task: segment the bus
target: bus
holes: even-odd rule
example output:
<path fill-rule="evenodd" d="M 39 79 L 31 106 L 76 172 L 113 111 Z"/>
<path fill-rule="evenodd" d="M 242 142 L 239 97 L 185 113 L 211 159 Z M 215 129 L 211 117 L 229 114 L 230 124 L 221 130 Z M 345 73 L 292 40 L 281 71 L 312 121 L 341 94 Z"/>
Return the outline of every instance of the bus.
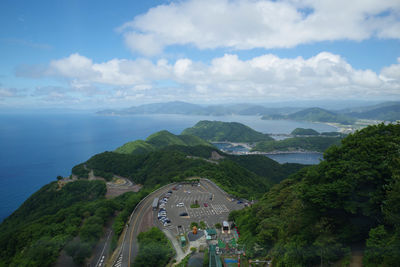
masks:
<path fill-rule="evenodd" d="M 153 210 L 157 210 L 159 202 L 159 198 L 157 197 L 155 198 L 154 199 L 152 205 Z"/>

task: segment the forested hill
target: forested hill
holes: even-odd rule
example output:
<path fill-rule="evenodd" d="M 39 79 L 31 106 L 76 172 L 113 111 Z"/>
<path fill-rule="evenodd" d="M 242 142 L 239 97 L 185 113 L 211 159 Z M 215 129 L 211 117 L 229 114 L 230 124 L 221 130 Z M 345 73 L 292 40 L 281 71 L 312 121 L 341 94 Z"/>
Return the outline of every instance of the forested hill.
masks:
<path fill-rule="evenodd" d="M 255 161 L 251 164 L 245 164 L 242 162 L 228 157 L 215 161 L 209 159 L 212 151 L 218 151 L 214 148 L 202 146 L 193 147 L 180 146 L 172 146 L 152 152 L 140 155 L 124 154 L 112 152 L 106 152 L 95 155 L 86 162 L 76 166 L 72 173 L 80 177 L 86 177 L 90 169 L 102 176 L 107 176 L 118 175 L 129 178 L 136 183 L 142 184 L 147 188 L 153 188 L 160 185 L 169 183 L 182 181 L 186 178 L 191 177 L 206 177 L 214 181 L 218 184 L 226 191 L 239 197 L 249 198 L 253 197 L 257 198 L 267 191 L 274 184 L 280 181 L 305 166 L 304 165 L 294 164 L 289 164 L 281 165 L 266 157 L 261 160 Z M 262 168 L 264 172 L 255 171 Z"/>
<path fill-rule="evenodd" d="M 286 115 L 278 114 L 266 115 L 261 118 L 266 120 L 273 119 L 286 119 L 303 121 L 324 122 L 329 122 L 345 124 L 350 124 L 354 123 L 356 119 L 342 114 L 337 114 L 337 113 L 320 108 L 309 108 L 302 110 Z"/>
<path fill-rule="evenodd" d="M 185 129 L 181 134 L 185 134 L 197 136 L 205 140 L 213 142 L 223 141 L 236 142 L 246 142 L 250 143 L 262 141 L 269 141 L 273 140 L 269 135 L 258 132 L 243 124 L 235 122 L 208 121 L 207 121 L 199 121 L 195 126 Z"/>
<path fill-rule="evenodd" d="M 175 135 L 169 132 L 164 130 L 153 134 L 148 137 L 145 141 L 141 140 L 132 141 L 125 144 L 115 150 L 115 152 L 127 154 L 141 154 L 149 152 L 154 151 L 161 148 L 173 145 L 190 146 L 197 146 L 201 145 L 206 146 L 212 146 L 211 144 L 194 135 Z"/>
<path fill-rule="evenodd" d="M 349 261 L 352 248 L 362 249 L 364 254 L 363 259 L 365 266 L 399 266 L 400 258 L 400 125 L 382 125 L 370 126 L 343 139 L 341 146 L 333 146 L 325 152 L 323 161 L 319 164 L 302 170 L 274 187 L 254 206 L 244 210 L 231 213 L 230 218 L 235 220 L 241 233 L 240 242 L 246 243 L 247 253 L 251 257 L 267 257 L 273 259 L 274 266 L 313 266 L 320 265 L 327 266 L 341 260 L 343 265 Z"/>

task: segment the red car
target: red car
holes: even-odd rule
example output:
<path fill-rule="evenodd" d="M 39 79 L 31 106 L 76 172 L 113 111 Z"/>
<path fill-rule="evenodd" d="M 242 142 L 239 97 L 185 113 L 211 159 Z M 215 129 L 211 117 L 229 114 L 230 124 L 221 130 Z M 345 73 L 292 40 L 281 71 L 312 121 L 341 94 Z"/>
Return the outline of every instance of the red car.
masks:
<path fill-rule="evenodd" d="M 208 207 L 208 204 L 206 203 L 204 203 L 204 207 Z"/>

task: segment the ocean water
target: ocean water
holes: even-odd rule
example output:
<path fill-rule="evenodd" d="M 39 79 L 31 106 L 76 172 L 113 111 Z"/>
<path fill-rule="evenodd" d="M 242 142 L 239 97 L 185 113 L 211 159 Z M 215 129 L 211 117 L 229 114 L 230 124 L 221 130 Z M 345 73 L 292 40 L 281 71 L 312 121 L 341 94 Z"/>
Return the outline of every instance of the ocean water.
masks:
<path fill-rule="evenodd" d="M 285 163 L 297 163 L 311 165 L 318 164 L 323 158 L 323 157 L 322 153 L 311 152 L 309 153 L 289 153 L 273 154 L 269 154 L 266 156 L 282 164 Z"/>
<path fill-rule="evenodd" d="M 241 122 L 259 131 L 267 133 L 289 133 L 297 127 L 312 128 L 318 131 L 335 131 L 333 127 L 321 124 L 296 122 L 292 121 L 264 121 L 255 116 L 229 116 L 217 117 L 173 115 L 104 116 L 100 116 L 93 114 L 45 114 L 35 113 L 27 114 L 22 113 L 18 114 L 0 114 L 0 222 L 16 209 L 33 193 L 46 184 L 55 180 L 58 175 L 68 176 L 73 166 L 86 160 L 95 154 L 105 151 L 110 151 L 129 141 L 140 139 L 144 139 L 149 135 L 160 130 L 167 130 L 178 135 L 182 130 L 193 125 L 200 120 L 206 119 L 210 120 L 233 121 Z"/>

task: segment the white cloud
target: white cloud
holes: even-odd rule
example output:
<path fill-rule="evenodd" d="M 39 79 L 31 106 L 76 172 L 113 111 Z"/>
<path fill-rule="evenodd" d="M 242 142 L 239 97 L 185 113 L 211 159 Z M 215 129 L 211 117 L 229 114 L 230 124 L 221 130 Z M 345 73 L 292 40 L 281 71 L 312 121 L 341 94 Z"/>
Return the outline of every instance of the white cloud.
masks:
<path fill-rule="evenodd" d="M 385 80 L 396 81 L 400 81 L 400 56 L 398 59 L 397 57 L 398 64 L 394 64 L 388 67 L 383 68 L 381 72 L 381 78 Z"/>
<path fill-rule="evenodd" d="M 123 33 L 127 45 L 132 51 L 141 53 L 145 55 L 153 55 L 161 53 L 164 47 L 172 45 L 192 45 L 200 49 L 229 48 L 239 50 L 257 48 L 288 48 L 307 43 L 330 40 L 364 40 L 372 37 L 400 39 L 400 1 L 396 0 L 292 0 L 269 1 L 265 0 L 190 0 L 176 2 L 151 8 L 147 13 L 138 16 L 121 26 L 118 30 Z"/>
<path fill-rule="evenodd" d="M 111 96 L 117 99 L 130 99 L 140 97 L 153 97 L 155 101 L 170 99 L 191 100 L 206 99 L 238 101 L 266 100 L 298 99 L 343 98 L 400 97 L 400 62 L 382 69 L 381 73 L 376 73 L 371 70 L 354 69 L 343 57 L 327 52 L 323 52 L 307 59 L 301 57 L 293 58 L 281 58 L 272 54 L 266 54 L 246 60 L 241 60 L 236 54 L 228 54 L 215 58 L 208 64 L 184 58 L 171 62 L 161 59 L 154 63 L 150 60 L 140 59 L 135 60 L 115 59 L 99 63 L 95 63 L 90 59 L 78 54 L 73 54 L 66 58 L 52 61 L 42 75 L 60 77 L 69 81 L 69 93 L 85 96 Z M 37 89 L 37 93 L 66 93 L 65 90 L 50 87 Z"/>

